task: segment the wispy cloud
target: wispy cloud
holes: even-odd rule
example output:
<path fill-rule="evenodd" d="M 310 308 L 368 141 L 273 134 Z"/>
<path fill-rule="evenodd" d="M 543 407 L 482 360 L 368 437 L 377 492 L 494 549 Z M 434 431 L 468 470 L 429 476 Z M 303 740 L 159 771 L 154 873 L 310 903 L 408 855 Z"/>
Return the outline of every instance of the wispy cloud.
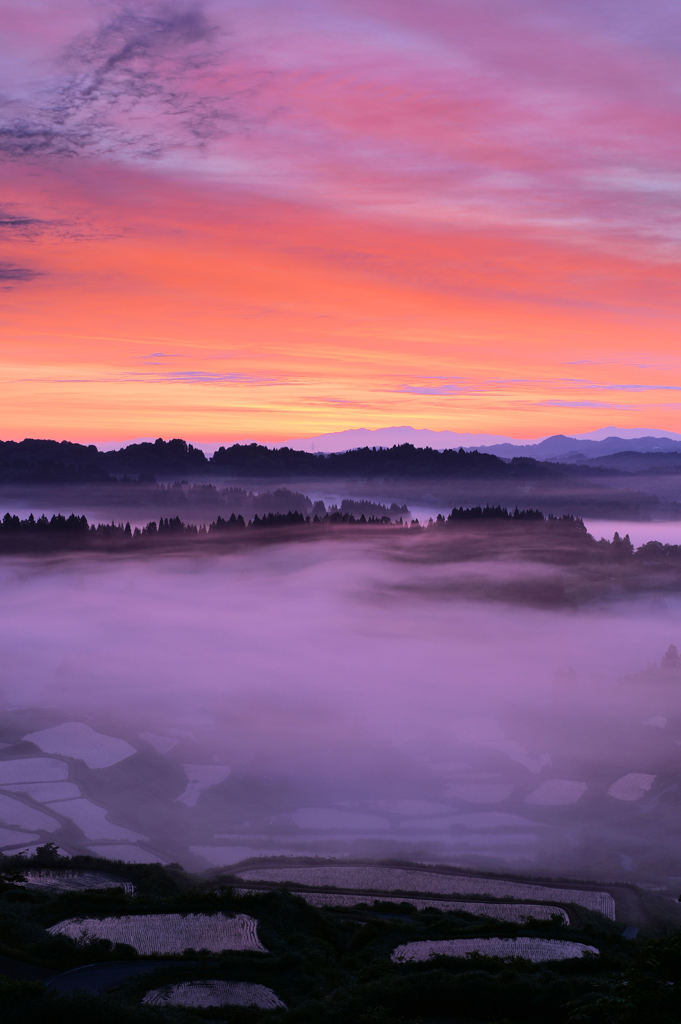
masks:
<path fill-rule="evenodd" d="M 597 389 L 612 391 L 647 392 L 672 391 L 681 391 L 681 385 L 667 384 L 632 383 L 614 384 L 605 385 L 596 383 L 588 386 Z"/>
<path fill-rule="evenodd" d="M 88 152 L 109 153 L 122 150 L 153 157 L 161 155 L 168 147 L 201 146 L 217 134 L 223 134 L 232 116 L 226 96 L 207 88 L 208 72 L 224 63 L 217 30 L 208 19 L 200 4 L 172 0 L 153 2 L 121 6 L 93 32 L 76 38 L 62 54 L 59 76 L 49 86 L 49 93 L 0 125 L 0 151 L 11 157 L 55 155 L 74 156 Z"/>
<path fill-rule="evenodd" d="M 181 370 L 159 373 L 154 376 L 157 381 L 163 381 L 188 384 L 242 384 L 266 386 L 276 386 L 285 382 L 275 377 L 266 377 L 235 372 L 224 373 L 220 372 L 204 371 Z"/>
<path fill-rule="evenodd" d="M 19 235 L 23 236 L 32 234 L 47 227 L 47 222 L 41 219 L 24 215 L 20 215 L 12 213 L 6 209 L 0 208 L 0 235 L 5 236 Z"/>
<path fill-rule="evenodd" d="M 179 371 L 125 371 L 118 373 L 101 374 L 63 375 L 56 373 L 48 375 L 24 376 L 20 379 L 22 383 L 87 384 L 110 384 L 121 383 L 132 384 L 137 383 L 147 385 L 170 383 L 196 385 L 240 385 L 274 387 L 292 383 L 291 379 L 280 377 L 259 375 L 240 372 L 221 372 L 183 370 Z M 2 272 L 0 264 L 0 281 Z"/>
<path fill-rule="evenodd" d="M 438 378 L 413 384 L 401 384 L 390 389 L 402 394 L 432 395 L 441 397 L 465 395 L 484 395 L 499 394 L 504 392 L 515 393 L 529 391 L 538 394 L 554 391 L 561 392 L 597 391 L 604 392 L 681 392 L 681 384 L 646 382 L 629 382 L 609 383 L 574 377 L 528 377 L 526 378 L 489 378 L 480 380 L 459 378 L 451 379 L 442 383 L 437 383 Z M 546 400 L 537 404 L 566 404 L 561 398 L 550 401 Z M 579 404 L 583 405 L 589 403 L 580 399 Z M 571 398 L 567 404 L 574 404 Z"/>
<path fill-rule="evenodd" d="M 0 287 L 11 287 L 18 283 L 27 282 L 31 281 L 38 277 L 42 276 L 40 271 L 35 270 L 31 268 L 4 262 L 0 262 Z"/>
<path fill-rule="evenodd" d="M 471 393 L 471 385 L 467 385 L 456 383 L 433 385 L 405 385 L 400 389 L 401 393 L 411 394 L 445 396 Z"/>
<path fill-rule="evenodd" d="M 609 358 L 602 359 L 584 358 L 585 359 L 569 360 L 564 365 L 571 366 L 620 366 L 625 365 L 629 369 L 650 369 L 655 364 L 639 362 L 632 362 L 628 360 Z"/>
<path fill-rule="evenodd" d="M 601 409 L 630 410 L 633 406 L 626 404 L 614 402 L 587 400 L 565 400 L 552 399 L 535 402 L 536 406 L 545 407 L 572 408 L 588 408 Z"/>

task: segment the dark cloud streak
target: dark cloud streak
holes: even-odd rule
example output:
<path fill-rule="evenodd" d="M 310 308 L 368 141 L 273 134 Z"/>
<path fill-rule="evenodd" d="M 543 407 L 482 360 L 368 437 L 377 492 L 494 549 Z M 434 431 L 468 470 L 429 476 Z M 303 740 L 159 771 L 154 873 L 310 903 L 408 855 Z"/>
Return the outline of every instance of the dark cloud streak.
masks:
<path fill-rule="evenodd" d="M 0 238 L 15 237 L 31 238 L 53 227 L 52 223 L 43 219 L 25 215 L 16 214 L 5 208 L 0 207 Z"/>
<path fill-rule="evenodd" d="M 62 77 L 50 86 L 50 97 L 0 125 L 0 152 L 11 158 L 45 156 L 72 157 L 89 153 L 105 154 L 117 151 L 144 157 L 158 157 L 171 148 L 204 147 L 212 138 L 226 134 L 227 125 L 235 119 L 227 96 L 205 88 L 207 72 L 225 65 L 218 34 L 199 5 L 173 1 L 122 6 L 93 33 L 75 38 L 61 56 Z"/>
<path fill-rule="evenodd" d="M 477 396 L 503 392 L 507 388 L 533 389 L 555 389 L 565 393 L 576 390 L 610 392 L 672 392 L 681 391 L 681 385 L 670 383 L 663 384 L 643 382 L 610 383 L 570 377 L 555 377 L 553 378 L 502 378 L 477 381 L 468 381 L 458 377 L 439 384 L 440 378 L 428 379 L 416 384 L 403 384 L 396 388 L 387 389 L 395 393 L 426 395 L 442 397 Z M 600 402 L 552 399 L 535 403 L 541 405 L 580 405 L 599 407 L 607 407 L 610 402 Z"/>
<path fill-rule="evenodd" d="M 33 280 L 41 275 L 41 273 L 33 269 L 4 262 L 0 262 L 0 287 L 10 287 L 17 283 L 26 282 Z"/>
<path fill-rule="evenodd" d="M 185 371 L 137 371 L 91 377 L 42 376 L 20 378 L 21 383 L 33 382 L 48 383 L 76 383 L 81 384 L 104 383 L 160 383 L 195 384 L 231 385 L 280 386 L 294 382 L 289 378 L 265 377 L 252 374 L 236 372 Z M 2 267 L 0 263 L 0 280 L 2 280 Z"/>

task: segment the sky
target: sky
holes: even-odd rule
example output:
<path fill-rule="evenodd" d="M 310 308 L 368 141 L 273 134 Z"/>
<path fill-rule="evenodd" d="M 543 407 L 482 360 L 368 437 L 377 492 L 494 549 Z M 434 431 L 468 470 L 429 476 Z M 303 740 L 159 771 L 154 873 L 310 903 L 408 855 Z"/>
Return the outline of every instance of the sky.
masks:
<path fill-rule="evenodd" d="M 3 439 L 31 436 L 105 441 L 144 436 L 181 436 L 207 442 L 246 438 L 274 441 L 355 427 L 410 426 L 530 437 L 587 431 L 608 424 L 681 430 L 681 203 L 681 7 L 671 0 L 387 0 L 136 0 L 0 0 L 0 369 Z"/>

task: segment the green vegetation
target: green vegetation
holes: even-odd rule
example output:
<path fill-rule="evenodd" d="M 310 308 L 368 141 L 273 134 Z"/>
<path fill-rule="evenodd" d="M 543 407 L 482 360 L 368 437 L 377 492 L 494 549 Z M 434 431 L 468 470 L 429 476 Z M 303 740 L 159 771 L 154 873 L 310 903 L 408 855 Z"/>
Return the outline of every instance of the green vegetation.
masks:
<path fill-rule="evenodd" d="M 58 859 L 53 848 L 43 848 L 35 858 L 0 857 L 0 996 L 4 1024 L 58 1024 L 176 1021 L 180 1024 L 225 1018 L 225 1009 L 195 1009 L 142 1006 L 144 993 L 165 984 L 205 979 L 253 983 L 270 987 L 289 1009 L 229 1008 L 228 1021 L 249 1024 L 326 1024 L 521 1024 L 553 1022 L 557 1024 L 675 1024 L 681 1017 L 681 933 L 664 930 L 629 941 L 622 936 L 623 925 L 585 911 L 570 929 L 556 920 L 517 925 L 436 909 L 417 911 L 407 903 L 376 903 L 356 907 L 316 908 L 283 889 L 237 896 L 228 875 L 192 877 L 176 866 L 114 864 L 88 857 Z M 144 961 L 129 947 L 97 942 L 85 947 L 46 930 L 67 917 L 206 912 L 245 913 L 257 919 L 259 936 L 270 954 L 187 951 L 180 957 Z M 508 962 L 474 956 L 468 960 L 445 958 L 404 965 L 391 963 L 390 954 L 401 943 L 475 937 L 514 937 L 522 935 L 570 940 L 598 947 L 598 957 L 552 963 Z M 104 871 L 134 884 L 134 896 L 119 889 L 83 892 L 34 891 L 18 885 L 22 868 L 58 867 Z M 62 973 L 86 965 L 94 966 L 70 975 Z"/>

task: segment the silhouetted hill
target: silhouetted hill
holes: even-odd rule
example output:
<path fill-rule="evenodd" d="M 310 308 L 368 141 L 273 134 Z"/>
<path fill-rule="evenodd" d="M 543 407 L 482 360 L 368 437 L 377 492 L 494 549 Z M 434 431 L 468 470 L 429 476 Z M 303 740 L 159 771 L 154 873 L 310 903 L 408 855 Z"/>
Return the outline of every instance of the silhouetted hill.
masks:
<path fill-rule="evenodd" d="M 101 453 L 102 462 L 110 474 L 120 476 L 141 476 L 178 477 L 194 475 L 207 472 L 208 468 L 208 461 L 203 451 L 180 439 L 165 441 L 159 438 L 154 442 L 135 443 L 118 450 Z"/>
<path fill-rule="evenodd" d="M 116 451 L 100 452 L 95 446 L 41 439 L 26 439 L 20 442 L 8 441 L 0 442 L 0 484 L 52 484 L 98 482 L 124 478 L 151 480 L 157 477 L 184 477 L 208 472 L 210 467 L 204 453 L 180 439 L 133 444 Z"/>
<path fill-rule="evenodd" d="M 8 441 L 0 442 L 0 483 L 64 483 L 99 482 L 108 479 L 108 474 L 102 463 L 102 455 L 94 445 L 87 446 L 65 441 L 27 439 L 20 442 Z"/>
<path fill-rule="evenodd" d="M 368 478 L 447 477 L 456 478 L 543 479 L 564 475 L 570 470 L 523 457 L 505 461 L 492 454 L 460 449 L 440 451 L 403 444 L 387 449 L 365 447 L 341 453 L 308 453 L 286 448 L 273 449 L 256 443 L 219 448 L 209 460 L 200 449 L 180 439 L 138 443 L 113 451 L 100 452 L 96 447 L 49 440 L 28 439 L 20 442 L 0 442 L 0 484 L 93 482 L 120 479 L 147 481 L 158 478 L 181 479 L 203 475 L 262 478 Z"/>
<path fill-rule="evenodd" d="M 324 454 L 295 451 L 288 448 L 270 449 L 257 444 L 243 445 L 236 444 L 228 448 L 220 447 L 209 462 L 212 470 L 237 476 L 355 477 L 445 477 L 514 478 L 518 477 L 545 478 L 561 474 L 563 470 L 529 459 L 516 459 L 506 462 L 493 455 L 460 449 L 440 451 L 428 448 L 417 448 L 411 444 L 400 444 L 387 449 L 365 447 L 345 452 Z"/>

